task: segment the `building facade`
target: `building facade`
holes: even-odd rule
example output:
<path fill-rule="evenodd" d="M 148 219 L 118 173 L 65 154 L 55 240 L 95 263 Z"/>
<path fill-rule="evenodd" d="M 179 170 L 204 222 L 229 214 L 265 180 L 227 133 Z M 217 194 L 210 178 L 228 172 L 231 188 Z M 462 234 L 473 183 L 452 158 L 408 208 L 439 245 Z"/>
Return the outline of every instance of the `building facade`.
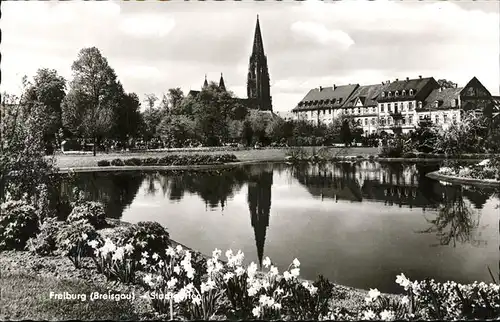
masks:
<path fill-rule="evenodd" d="M 422 119 L 430 119 L 434 125 L 438 125 L 445 129 L 455 122 L 460 122 L 463 111 L 473 111 L 481 113 L 494 103 L 494 98 L 475 76 L 464 87 L 444 88 L 432 77 L 423 78 L 419 76 L 418 78 L 382 82 L 381 84 L 361 86 L 359 84 L 328 87 L 311 89 L 292 111 L 295 119 L 307 120 L 315 124 L 331 124 L 333 120 L 341 115 L 351 116 L 363 130 L 364 135 L 387 133 L 392 134 L 397 132 L 408 133 L 415 130 Z"/>

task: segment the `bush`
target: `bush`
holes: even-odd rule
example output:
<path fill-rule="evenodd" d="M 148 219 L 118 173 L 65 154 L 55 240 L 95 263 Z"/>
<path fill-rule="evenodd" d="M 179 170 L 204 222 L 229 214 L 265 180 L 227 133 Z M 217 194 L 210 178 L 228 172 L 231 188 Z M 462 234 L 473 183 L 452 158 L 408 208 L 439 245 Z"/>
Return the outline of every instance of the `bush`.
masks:
<path fill-rule="evenodd" d="M 111 165 L 114 166 L 124 166 L 124 162 L 120 159 L 114 159 L 111 161 Z"/>
<path fill-rule="evenodd" d="M 142 160 L 138 158 L 129 158 L 131 159 L 126 159 L 124 160 L 124 164 L 127 166 L 139 166 L 143 164 Z"/>
<path fill-rule="evenodd" d="M 24 249 L 29 238 L 34 237 L 38 231 L 38 219 L 35 208 L 24 201 L 8 201 L 1 204 L 0 223 L 0 250 L 8 250 L 12 249 L 19 250 Z"/>
<path fill-rule="evenodd" d="M 85 220 L 89 222 L 93 226 L 97 229 L 102 228 L 105 224 L 105 214 L 104 207 L 101 202 L 83 201 L 75 205 L 67 219 L 67 222 L 72 222 L 81 220 Z"/>
<path fill-rule="evenodd" d="M 149 157 L 151 158 L 142 159 L 142 164 L 145 165 L 158 165 L 159 161 L 159 159 L 157 158 L 153 158 Z"/>
<path fill-rule="evenodd" d="M 62 226 L 57 235 L 57 244 L 60 248 L 63 255 L 67 256 L 77 268 L 81 267 L 81 261 L 83 257 L 91 256 L 93 253 L 93 249 L 90 245 L 95 239 L 95 243 L 99 243 L 101 239 L 93 226 L 87 220 L 78 220 Z"/>
<path fill-rule="evenodd" d="M 97 163 L 98 166 L 109 166 L 110 164 L 111 163 L 107 160 L 99 160 Z"/>
<path fill-rule="evenodd" d="M 403 148 L 400 146 L 383 146 L 379 155 L 380 157 L 393 158 L 398 158 L 402 156 L 403 152 Z"/>
<path fill-rule="evenodd" d="M 151 253 L 156 253 L 161 256 L 165 256 L 165 251 L 170 244 L 171 244 L 168 231 L 166 229 L 156 222 L 151 222 L 141 222 L 118 230 L 115 236 L 111 238 L 116 240 L 116 244 L 123 245 L 130 244 L 134 247 L 134 251 L 132 257 L 134 260 L 139 261 L 144 251 Z"/>
<path fill-rule="evenodd" d="M 31 251 L 43 256 L 51 255 L 53 253 L 57 250 L 57 235 L 60 229 L 64 226 L 64 222 L 58 220 L 52 217 L 45 220 L 40 227 L 40 231 L 35 237 L 31 238 L 28 242 L 28 249 Z"/>

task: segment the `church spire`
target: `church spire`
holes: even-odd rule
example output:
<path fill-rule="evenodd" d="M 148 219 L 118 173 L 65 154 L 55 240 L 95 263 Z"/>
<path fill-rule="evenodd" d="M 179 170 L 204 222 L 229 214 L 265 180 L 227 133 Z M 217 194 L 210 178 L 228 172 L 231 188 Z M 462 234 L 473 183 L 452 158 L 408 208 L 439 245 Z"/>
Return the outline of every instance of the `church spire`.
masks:
<path fill-rule="evenodd" d="M 203 88 L 207 88 L 208 86 L 207 76 L 205 73 L 205 80 L 204 81 Z"/>
<path fill-rule="evenodd" d="M 225 83 L 224 82 L 223 75 L 221 72 L 221 75 L 219 85 L 219 89 L 224 90 L 222 91 L 226 91 Z"/>
<path fill-rule="evenodd" d="M 247 84 L 247 96 L 252 107 L 253 108 L 263 111 L 272 111 L 272 99 L 270 93 L 270 80 L 267 62 L 267 57 L 265 56 L 259 18 L 258 14 L 257 17 L 252 53 L 250 57 Z"/>
<path fill-rule="evenodd" d="M 264 55 L 264 50 L 262 37 L 261 33 L 259 20 L 259 16 L 257 14 L 257 19 L 256 23 L 254 39 L 253 48 L 253 52 L 251 53 L 258 55 Z"/>

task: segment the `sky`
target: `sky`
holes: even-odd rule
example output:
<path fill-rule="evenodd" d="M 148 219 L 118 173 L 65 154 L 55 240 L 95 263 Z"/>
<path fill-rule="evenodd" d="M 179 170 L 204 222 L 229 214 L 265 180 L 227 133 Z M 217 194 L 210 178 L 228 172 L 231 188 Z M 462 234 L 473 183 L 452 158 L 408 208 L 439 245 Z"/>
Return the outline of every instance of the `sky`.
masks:
<path fill-rule="evenodd" d="M 2 33 L 2 81 L 0 88 L 1 92 L 20 93 L 22 75 L 34 76 L 38 68 L 53 68 L 68 80 L 72 80 L 71 65 L 82 48 L 96 46 L 107 59 L 127 92 L 136 92 L 142 99 L 147 92 L 160 96 L 170 88 L 179 87 L 185 91 L 200 89 L 206 73 L 209 80 L 218 81 L 223 72 L 226 87 L 240 97 L 246 97 L 246 80 L 257 15 L 259 16 L 265 51 L 268 60 L 274 111 L 289 112 L 312 88 L 346 84 L 370 85 L 389 80 L 424 77 L 445 78 L 464 86 L 474 75 L 495 95 L 499 94 L 500 54 L 500 1 L 390 1 L 384 0 L 323 2 L 310 0 L 301 2 L 248 1 L 234 2 L 129 1 L 123 2 L 40 1 L 2 2 L 2 18 L 0 22 Z"/>

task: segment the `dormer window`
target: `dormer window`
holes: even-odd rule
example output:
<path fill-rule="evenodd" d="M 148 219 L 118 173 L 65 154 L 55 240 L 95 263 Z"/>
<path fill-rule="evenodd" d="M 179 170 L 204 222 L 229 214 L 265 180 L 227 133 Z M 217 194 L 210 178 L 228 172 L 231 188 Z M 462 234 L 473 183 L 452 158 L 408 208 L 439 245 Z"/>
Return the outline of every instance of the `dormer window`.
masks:
<path fill-rule="evenodd" d="M 437 99 L 434 103 L 435 107 L 438 108 L 439 106 L 439 102 Z"/>
<path fill-rule="evenodd" d="M 392 93 L 390 92 L 388 92 L 388 97 L 391 98 L 392 97 Z"/>
<path fill-rule="evenodd" d="M 304 103 L 303 102 L 299 102 L 298 106 L 299 104 L 299 107 L 303 106 Z"/>
<path fill-rule="evenodd" d="M 410 96 L 414 95 L 414 93 L 413 89 L 411 89 L 410 88 L 409 93 Z"/>
<path fill-rule="evenodd" d="M 339 104 L 343 103 L 342 102 L 342 98 L 339 98 L 338 101 Z"/>
<path fill-rule="evenodd" d="M 386 97 L 385 96 L 385 92 L 382 92 L 381 95 L 382 98 Z"/>
<path fill-rule="evenodd" d="M 331 100 L 332 104 L 335 104 L 336 103 L 336 99 L 334 98 Z"/>
<path fill-rule="evenodd" d="M 420 100 L 418 103 L 418 108 L 421 109 L 422 107 L 422 103 Z"/>
<path fill-rule="evenodd" d="M 406 96 L 406 90 L 403 90 L 402 92 L 402 96 Z"/>
<path fill-rule="evenodd" d="M 395 97 L 398 97 L 399 95 L 399 91 L 395 91 Z"/>

